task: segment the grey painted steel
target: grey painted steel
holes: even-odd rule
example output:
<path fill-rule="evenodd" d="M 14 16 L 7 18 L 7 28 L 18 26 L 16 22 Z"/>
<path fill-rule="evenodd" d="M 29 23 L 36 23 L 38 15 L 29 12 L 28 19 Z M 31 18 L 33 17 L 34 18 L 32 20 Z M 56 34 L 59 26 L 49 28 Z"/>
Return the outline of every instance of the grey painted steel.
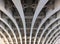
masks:
<path fill-rule="evenodd" d="M 51 32 L 52 30 L 56 28 L 56 27 L 60 25 L 60 23 L 58 24 L 53 26 L 53 28 L 49 30 L 49 31 L 46 35 L 43 41 L 43 44 L 45 42 L 48 36 Z"/>
<path fill-rule="evenodd" d="M 32 21 L 30 33 L 29 44 L 31 44 L 32 34 L 34 25 L 37 18 L 39 14 L 45 5 L 49 0 L 39 0 L 39 2 L 33 17 L 33 19 Z M 27 34 L 26 29 L 26 27 L 25 18 L 23 10 L 21 3 L 21 1 L 19 0 L 12 0 L 12 1 L 16 7 L 21 17 L 23 24 L 24 31 L 25 39 L 25 44 L 27 44 L 27 37 L 26 32 Z M 4 1 L 2 0 L 0 0 L 0 10 L 6 14 L 12 21 L 15 25 L 19 34 L 21 44 L 22 44 L 22 38 L 20 30 L 16 21 L 13 17 L 11 11 L 6 9 L 5 8 Z M 46 13 L 46 17 L 40 22 L 42 23 L 40 23 L 35 36 L 34 39 L 33 44 L 35 44 L 37 37 L 39 31 L 43 25 L 46 21 L 48 19 L 53 15 L 60 10 L 60 6 L 56 7 L 54 10 L 50 10 Z M 50 26 L 56 21 L 60 19 L 60 18 L 57 18 L 55 19 L 48 24 L 43 31 L 39 39 L 38 40 L 38 44 L 39 44 L 41 40 L 44 33 L 48 28 Z M 11 27 L 8 23 L 8 22 L 1 18 L 0 19 L 0 20 L 6 24 L 12 32 L 16 41 L 16 44 L 18 44 L 18 42 L 15 34 L 14 33 L 13 29 Z M 52 30 L 58 26 L 59 24 L 60 26 L 60 23 L 56 25 L 49 31 L 49 34 L 48 32 L 42 43 L 43 44 L 44 44 L 45 41 L 48 36 Z M 57 29 L 54 33 L 59 30 Z M 53 35 L 52 33 L 51 38 Z M 49 37 L 48 41 L 50 39 Z M 3 27 L 3 26 L 2 25 L 2 27 Z M 12 42 L 12 44 L 13 44 L 13 43 Z M 50 44 L 51 44 L 51 43 L 50 42 Z"/>
<path fill-rule="evenodd" d="M 59 29 L 60 31 L 60 28 L 58 29 L 57 29 L 54 31 L 46 42 L 46 44 L 47 44 L 52 37 L 54 38 L 56 35 L 57 37 L 57 33 L 54 37 L 53 36 Z M 48 43 L 50 44 L 52 42 Z M 59 25 L 60 25 L 60 24 L 59 23 Z"/>
<path fill-rule="evenodd" d="M 11 44 L 13 44 L 13 43 L 12 39 L 10 35 L 5 28 L 1 25 L 0 26 L 6 33 L 9 37 L 11 42 Z"/>
<path fill-rule="evenodd" d="M 12 28 L 6 21 L 7 20 L 3 20 L 1 17 L 0 20 L 6 24 L 9 28 L 13 34 L 16 41 L 16 44 L 18 44 L 16 36 Z"/>
<path fill-rule="evenodd" d="M 58 39 L 59 41 L 60 37 L 59 35 L 53 42 L 53 44 L 55 44 L 57 41 Z"/>
<path fill-rule="evenodd" d="M 49 0 L 39 0 L 39 2 L 35 12 L 33 18 L 31 26 L 30 37 L 29 43 L 30 42 L 29 44 L 31 44 L 32 33 L 33 31 L 33 27 L 38 16 L 42 9 L 48 1 Z"/>
<path fill-rule="evenodd" d="M 9 12 L 11 11 L 6 10 L 4 7 L 3 0 L 1 4 L 0 2 L 0 10 L 6 14 L 13 22 L 15 25 L 19 34 L 21 44 L 22 44 L 22 38 L 20 30 L 17 23 L 15 19 L 13 18 L 12 13 Z"/>
<path fill-rule="evenodd" d="M 12 0 L 18 11 L 21 17 L 23 24 L 24 30 L 25 40 L 25 44 L 27 44 L 26 41 L 27 41 L 26 38 L 26 27 L 25 18 L 23 10 L 21 3 L 21 1 L 19 0 Z M 21 44 L 22 44 L 22 43 L 21 42 Z"/>
<path fill-rule="evenodd" d="M 6 42 L 6 44 L 9 44 L 8 40 L 4 34 L 2 34 L 4 33 L 0 31 L 1 36 L 2 35 Z"/>
<path fill-rule="evenodd" d="M 49 44 L 51 44 L 53 40 L 57 37 L 58 37 L 58 36 L 60 33 L 59 31 L 52 39 Z"/>
<path fill-rule="evenodd" d="M 52 20 L 45 28 L 42 33 L 41 35 L 42 37 L 44 33 L 48 28 L 50 26 L 56 21 L 60 19 L 60 18 L 55 18 L 57 19 Z M 47 38 L 45 36 L 45 39 L 44 40 Z M 44 41 L 42 43 L 44 44 Z M 47 33 L 48 34 L 51 32 Z M 39 44 L 39 40 L 38 43 Z M 52 31 L 52 30 L 51 29 L 51 31 Z"/>
<path fill-rule="evenodd" d="M 37 35 L 42 26 L 46 21 L 46 20 L 52 16 L 53 15 L 60 10 L 60 6 L 58 7 L 57 7 L 53 10 L 46 13 L 46 17 L 42 20 L 37 30 L 34 40 L 34 42 L 36 42 Z M 39 44 L 42 37 L 42 35 L 41 35 L 38 41 L 38 44 Z M 35 44 L 36 43 L 34 43 L 34 44 Z"/>
<path fill-rule="evenodd" d="M 8 13 L 8 11 L 7 11 L 6 10 L 4 11 L 4 7 L 3 10 L 0 9 L 1 11 L 7 14 L 6 15 L 8 15 L 9 18 L 11 19 L 16 26 L 19 34 L 19 33 L 21 41 L 23 39 L 21 38 L 21 34 L 17 24 L 13 17 L 11 16 L 11 14 Z M 15 43 L 18 44 L 18 43 Z M 16 41 L 17 42 L 17 41 Z"/>
<path fill-rule="evenodd" d="M 42 37 L 44 33 L 48 28 L 50 26 L 55 22 L 60 19 L 59 17 L 57 18 L 50 22 L 51 23 L 47 25 L 43 31 L 41 35 Z M 44 44 L 44 42 L 46 38 L 45 38 L 43 42 L 42 43 Z M 46 34 L 49 34 L 52 30 L 48 33 Z"/>

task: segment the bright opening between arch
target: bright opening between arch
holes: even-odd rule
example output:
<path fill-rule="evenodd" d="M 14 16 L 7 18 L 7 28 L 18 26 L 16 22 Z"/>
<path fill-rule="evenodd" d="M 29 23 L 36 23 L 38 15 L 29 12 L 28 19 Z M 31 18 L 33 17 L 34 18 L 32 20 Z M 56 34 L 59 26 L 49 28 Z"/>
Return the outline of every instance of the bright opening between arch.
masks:
<path fill-rule="evenodd" d="M 60 44 L 60 39 L 58 40 L 57 40 L 55 44 Z"/>
<path fill-rule="evenodd" d="M 0 44 L 5 44 L 2 38 L 0 38 Z"/>

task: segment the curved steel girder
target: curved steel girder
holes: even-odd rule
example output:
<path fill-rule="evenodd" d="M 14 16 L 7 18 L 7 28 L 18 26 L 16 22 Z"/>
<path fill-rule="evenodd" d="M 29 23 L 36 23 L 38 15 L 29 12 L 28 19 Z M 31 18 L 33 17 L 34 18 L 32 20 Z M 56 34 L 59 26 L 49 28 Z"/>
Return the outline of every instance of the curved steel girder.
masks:
<path fill-rule="evenodd" d="M 47 34 L 45 37 L 45 39 L 43 40 L 43 44 L 44 43 L 48 36 L 51 32 L 52 30 L 56 28 L 56 27 L 60 25 L 60 23 L 54 26 L 53 27 Z M 57 28 L 57 31 L 56 29 L 54 33 L 59 30 Z M 46 42 L 46 44 L 47 44 L 47 43 Z"/>
<path fill-rule="evenodd" d="M 60 34 L 60 32 L 58 32 L 52 39 L 49 44 L 51 44 L 54 39 Z M 60 29 L 59 28 L 59 30 L 60 30 Z"/>
<path fill-rule="evenodd" d="M 24 14 L 23 9 L 21 3 L 21 1 L 19 0 L 12 0 L 12 1 L 16 7 L 21 17 L 23 24 L 24 30 L 25 40 L 25 44 L 27 44 L 26 41 L 27 41 L 26 38 L 26 26 Z"/>
<path fill-rule="evenodd" d="M 58 36 L 53 42 L 53 44 L 55 44 L 58 39 L 60 39 L 60 36 Z"/>
<path fill-rule="evenodd" d="M 13 43 L 12 39 L 10 35 L 5 28 L 1 25 L 0 26 L 6 33 L 9 37 L 11 41 L 12 44 L 13 44 Z"/>
<path fill-rule="evenodd" d="M 43 31 L 41 35 L 41 40 L 42 38 L 42 37 L 45 32 L 48 28 L 50 26 L 55 22 L 60 19 L 59 17 L 55 19 L 48 24 Z M 42 43 L 44 44 L 44 40 Z M 52 31 L 52 30 L 51 29 L 51 31 Z M 39 42 L 39 41 L 38 40 L 38 42 Z"/>
<path fill-rule="evenodd" d="M 16 44 L 18 44 L 16 36 L 12 28 L 6 21 L 1 18 L 0 19 L 0 20 L 6 24 L 9 28 L 13 34 L 16 41 Z"/>
<path fill-rule="evenodd" d="M 2 35 L 6 42 L 6 44 L 10 44 L 9 43 L 5 35 L 0 31 L 1 36 Z"/>
<path fill-rule="evenodd" d="M 20 39 L 21 44 L 22 44 L 22 38 L 20 30 L 17 23 L 15 19 L 13 18 L 12 13 L 11 13 L 3 7 L 5 6 L 2 0 L 2 4 L 0 1 L 0 10 L 6 14 L 12 21 L 15 25 L 18 31 Z M 14 0 L 14 1 L 15 1 L 16 0 Z"/>
<path fill-rule="evenodd" d="M 39 0 L 39 2 L 35 12 L 33 18 L 31 26 L 30 37 L 30 42 L 29 40 L 30 43 L 28 44 L 31 44 L 31 40 L 33 29 L 33 27 L 38 16 L 42 9 L 48 1 L 49 0 Z"/>
<path fill-rule="evenodd" d="M 56 24 L 58 25 L 54 26 L 53 27 L 50 31 L 49 30 L 45 37 L 43 41 L 43 44 L 45 42 L 48 36 L 51 32 L 51 31 L 57 27 L 59 25 L 60 25 L 60 24 Z"/>
<path fill-rule="evenodd" d="M 20 30 L 17 23 L 10 12 L 8 12 L 5 8 L 1 7 L 3 8 L 0 8 L 1 11 L 3 12 L 12 20 L 16 27 L 19 34 L 20 39 L 21 41 L 20 42 L 22 43 L 22 39 Z"/>
<path fill-rule="evenodd" d="M 46 20 L 56 13 L 56 12 L 60 10 L 60 7 L 55 8 L 54 10 L 47 12 L 46 17 L 40 22 L 42 23 L 40 23 L 35 36 L 34 41 L 35 42 L 36 42 L 37 35 L 42 26 L 46 21 Z M 40 36 L 39 41 L 40 43 L 41 38 Z M 35 44 L 36 43 L 34 43 L 34 44 Z"/>
<path fill-rule="evenodd" d="M 57 29 L 54 31 L 46 42 L 46 44 L 49 42 L 49 41 L 58 30 L 60 30 L 60 28 L 58 29 Z M 59 23 L 59 25 L 60 25 L 60 24 Z M 55 36 L 56 36 L 56 35 L 55 34 Z"/>

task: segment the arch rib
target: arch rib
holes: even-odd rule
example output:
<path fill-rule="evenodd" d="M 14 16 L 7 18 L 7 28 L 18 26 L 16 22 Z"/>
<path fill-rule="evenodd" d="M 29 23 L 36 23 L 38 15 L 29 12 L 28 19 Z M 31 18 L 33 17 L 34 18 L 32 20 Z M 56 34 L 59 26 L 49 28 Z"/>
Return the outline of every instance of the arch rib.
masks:
<path fill-rule="evenodd" d="M 56 27 L 60 25 L 60 23 L 58 24 L 53 26 L 53 28 L 51 29 L 50 30 L 46 35 L 43 41 L 43 44 L 45 42 L 48 36 L 51 32 L 51 31 L 56 28 Z"/>
<path fill-rule="evenodd" d="M 6 24 L 9 28 L 13 34 L 16 41 L 16 44 L 18 44 L 16 36 L 13 30 L 9 24 L 4 20 L 1 18 L 0 19 L 0 20 Z"/>
<path fill-rule="evenodd" d="M 59 23 L 58 25 L 57 25 L 50 30 L 46 36 L 42 43 L 44 44 L 45 41 L 48 36 L 52 30 L 56 28 L 56 26 L 60 25 Z M 59 30 L 57 29 L 56 29 L 54 33 L 57 33 L 55 32 Z"/>
<path fill-rule="evenodd" d="M 23 24 L 24 30 L 25 40 L 25 44 L 27 44 L 26 41 L 27 43 L 26 36 L 26 27 L 25 18 L 23 10 L 21 3 L 21 0 L 12 0 L 12 1 L 16 7 L 21 17 Z"/>
<path fill-rule="evenodd" d="M 3 3 L 0 3 L 0 10 L 3 12 L 12 20 L 16 27 L 19 34 L 20 39 L 21 41 L 20 40 L 21 44 L 22 44 L 22 38 L 20 30 L 17 23 L 15 19 L 13 18 L 12 13 L 11 13 L 3 7 L 6 6 L 4 4 L 2 0 L 0 2 L 1 2 Z"/>
<path fill-rule="evenodd" d="M 39 0 L 39 2 L 35 12 L 33 18 L 31 26 L 30 37 L 29 43 L 30 42 L 29 44 L 31 44 L 31 40 L 33 29 L 34 24 L 38 16 L 42 9 L 48 1 L 49 0 Z"/>
<path fill-rule="evenodd" d="M 0 31 L 1 36 L 2 35 L 6 42 L 6 44 L 10 44 L 9 43 L 7 39 L 4 34 Z"/>
<path fill-rule="evenodd" d="M 50 22 L 51 23 L 47 25 L 43 31 L 41 35 L 41 39 L 44 33 L 48 28 L 50 26 L 55 22 L 60 19 L 59 17 L 57 18 Z M 43 44 L 45 43 L 43 42 L 42 42 Z M 38 40 L 38 42 L 39 42 L 39 41 Z"/>
<path fill-rule="evenodd" d="M 51 44 L 53 40 L 57 37 L 58 37 L 58 36 L 60 33 L 59 31 L 52 39 L 49 44 Z"/>
<path fill-rule="evenodd" d="M 55 44 L 58 39 L 60 39 L 60 36 L 58 36 L 53 42 L 53 44 Z"/>
<path fill-rule="evenodd" d="M 49 41 L 58 30 L 60 30 L 60 28 L 57 29 L 53 32 L 49 38 L 46 43 L 47 44 Z M 58 33 L 54 36 L 56 37 L 59 33 Z M 51 44 L 51 43 L 52 42 L 48 43 Z M 60 25 L 60 24 L 59 23 L 59 25 Z"/>
<path fill-rule="evenodd" d="M 34 44 L 35 44 L 37 36 L 38 33 L 42 26 L 46 21 L 46 20 L 56 13 L 56 12 L 60 10 L 60 5 L 58 8 L 57 6 L 54 10 L 47 12 L 46 17 L 40 22 L 42 23 L 40 23 L 35 36 L 34 40 Z M 40 41 L 37 43 L 40 43 L 41 37 L 40 37 L 38 41 Z"/>
<path fill-rule="evenodd" d="M 10 35 L 2 25 L 0 25 L 0 26 L 6 33 L 9 37 L 11 41 L 11 44 L 13 44 L 13 43 L 12 39 Z"/>

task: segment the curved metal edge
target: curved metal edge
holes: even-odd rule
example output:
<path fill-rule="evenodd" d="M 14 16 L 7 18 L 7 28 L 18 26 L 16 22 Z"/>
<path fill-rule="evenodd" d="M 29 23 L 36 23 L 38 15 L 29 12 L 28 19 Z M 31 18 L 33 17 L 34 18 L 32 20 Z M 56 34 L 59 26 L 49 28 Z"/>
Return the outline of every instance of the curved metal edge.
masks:
<path fill-rule="evenodd" d="M 46 42 L 46 44 L 49 42 L 49 41 L 58 30 L 60 30 L 60 28 L 59 28 L 54 31 Z M 60 25 L 60 24 L 59 23 L 59 25 Z M 55 36 L 56 36 L 56 35 L 55 34 Z"/>
<path fill-rule="evenodd" d="M 13 43 L 12 39 L 10 35 L 2 25 L 0 25 L 0 26 L 6 33 L 9 37 L 11 41 L 12 44 L 13 44 Z"/>
<path fill-rule="evenodd" d="M 60 35 L 60 32 L 58 32 L 54 37 L 54 38 L 53 37 L 49 44 L 51 44 L 53 40 L 58 36 L 59 33 Z"/>
<path fill-rule="evenodd" d="M 50 22 L 50 25 L 49 23 L 43 31 L 41 35 L 41 39 L 44 33 L 48 28 L 50 26 L 55 22 L 60 19 L 60 18 L 58 18 L 54 19 L 54 20 Z M 42 43 L 44 44 L 44 40 Z M 48 34 L 48 33 L 47 32 L 47 34 Z"/>
<path fill-rule="evenodd" d="M 27 44 L 26 41 L 27 43 L 26 36 L 26 26 L 24 14 L 23 9 L 21 3 L 21 1 L 19 0 L 12 0 L 12 1 L 16 7 L 21 17 L 23 24 L 24 30 L 25 40 L 25 44 Z"/>
<path fill-rule="evenodd" d="M 1 11 L 4 12 L 13 22 L 15 25 L 19 34 L 19 35 L 21 41 L 20 42 L 22 43 L 22 36 L 21 36 L 21 33 L 17 23 L 10 12 L 10 13 L 5 9 L 3 7 L 1 8 L 0 9 Z M 3 9 L 2 8 L 3 8 Z"/>
<path fill-rule="evenodd" d="M 57 43 L 56 42 L 60 37 L 59 35 L 53 42 L 53 44 Z"/>
<path fill-rule="evenodd" d="M 43 41 L 43 43 L 44 43 L 51 31 L 57 27 L 59 25 L 60 25 L 60 24 L 56 24 L 58 25 L 54 26 L 53 27 L 48 33 Z M 58 29 L 55 30 L 58 31 Z"/>
<path fill-rule="evenodd" d="M 33 18 L 31 26 L 30 37 L 29 43 L 30 42 L 29 44 L 31 44 L 31 39 L 32 35 L 33 27 L 38 16 L 42 9 L 48 1 L 49 0 L 39 0 L 39 2 L 35 12 Z"/>
<path fill-rule="evenodd" d="M 12 20 L 16 27 L 18 31 L 19 35 L 21 42 L 20 40 L 21 44 L 22 44 L 22 38 L 20 30 L 17 23 L 15 19 L 13 18 L 12 13 L 8 12 L 4 7 L 4 3 L 2 0 L 3 3 L 0 3 L 1 4 L 3 5 L 0 5 L 0 10 L 3 12 Z"/>
<path fill-rule="evenodd" d="M 35 36 L 34 42 L 36 42 L 37 35 L 39 31 L 40 30 L 42 25 L 44 24 L 46 20 L 56 13 L 56 12 L 60 10 L 60 7 L 55 8 L 54 10 L 47 12 L 46 17 L 40 22 L 42 23 L 40 23 Z M 41 38 L 40 36 L 39 41 L 40 43 Z"/>
<path fill-rule="evenodd" d="M 8 40 L 4 34 L 0 31 L 0 33 L 3 37 L 5 40 L 7 44 L 9 44 Z"/>
<path fill-rule="evenodd" d="M 6 24 L 9 28 L 13 34 L 16 41 L 16 44 L 18 44 L 16 36 L 13 30 L 9 24 L 4 20 L 1 18 L 0 19 L 0 20 Z"/>

